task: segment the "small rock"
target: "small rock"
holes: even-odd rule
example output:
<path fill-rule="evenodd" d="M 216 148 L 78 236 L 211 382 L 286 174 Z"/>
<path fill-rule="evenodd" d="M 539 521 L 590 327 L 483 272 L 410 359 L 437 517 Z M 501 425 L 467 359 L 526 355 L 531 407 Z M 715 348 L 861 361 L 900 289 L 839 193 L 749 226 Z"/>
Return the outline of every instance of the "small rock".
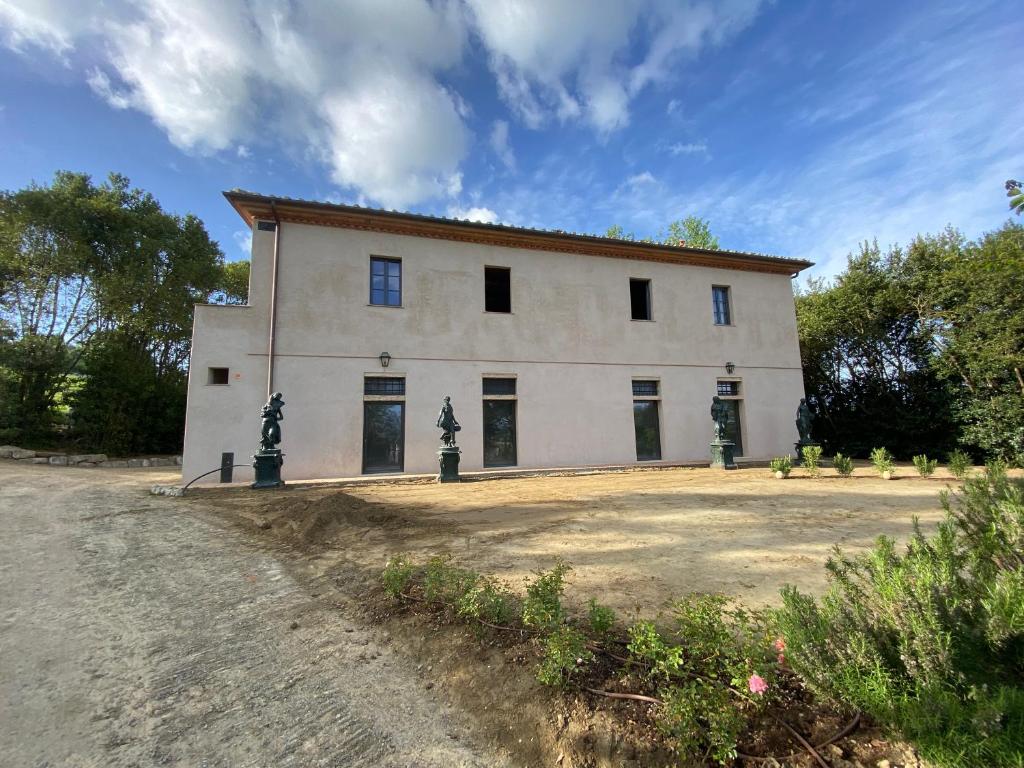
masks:
<path fill-rule="evenodd" d="M 57 466 L 67 466 L 68 462 L 67 456 L 51 456 L 48 460 L 49 464 Z"/>
<path fill-rule="evenodd" d="M 10 453 L 10 458 L 18 460 L 29 459 L 37 457 L 35 451 L 18 448 L 14 448 Z"/>
<path fill-rule="evenodd" d="M 824 749 L 824 751 L 833 758 L 843 758 L 844 752 L 841 747 L 834 743 L 827 745 Z"/>
<path fill-rule="evenodd" d="M 98 465 L 94 462 L 81 462 L 77 464 L 77 466 L 82 467 L 95 467 Z"/>
<path fill-rule="evenodd" d="M 173 466 L 174 464 L 172 460 L 168 458 L 155 457 L 150 459 L 151 466 L 158 467 Z"/>
<path fill-rule="evenodd" d="M 876 763 L 876 768 L 891 768 L 891 762 L 887 759 L 882 759 Z"/>
<path fill-rule="evenodd" d="M 299 622 L 293 620 L 289 626 L 290 630 L 295 630 L 299 628 Z"/>
<path fill-rule="evenodd" d="M 49 459 L 45 457 L 34 457 L 25 461 L 35 464 L 44 464 L 49 465 Z"/>
<path fill-rule="evenodd" d="M 268 530 L 273 526 L 269 520 L 261 520 L 256 526 L 261 530 Z"/>
<path fill-rule="evenodd" d="M 434 683 L 432 682 L 427 682 L 424 686 L 426 690 L 430 690 L 434 687 Z"/>
<path fill-rule="evenodd" d="M 0 447 L 0 458 L 12 458 L 12 453 L 21 449 L 16 446 L 4 445 Z"/>
<path fill-rule="evenodd" d="M 80 455 L 71 455 L 67 457 L 69 465 L 75 465 L 83 463 L 91 463 L 95 464 L 107 460 L 107 455 L 103 454 L 82 454 Z"/>
<path fill-rule="evenodd" d="M 130 459 L 126 461 L 129 468 L 140 468 L 145 466 L 142 459 Z"/>

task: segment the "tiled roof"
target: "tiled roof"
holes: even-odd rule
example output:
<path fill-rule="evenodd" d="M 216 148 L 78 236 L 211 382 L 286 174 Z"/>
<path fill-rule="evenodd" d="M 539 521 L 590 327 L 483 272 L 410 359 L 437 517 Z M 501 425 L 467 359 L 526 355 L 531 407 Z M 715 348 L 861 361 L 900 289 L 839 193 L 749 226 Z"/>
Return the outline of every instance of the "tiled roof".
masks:
<path fill-rule="evenodd" d="M 803 259 L 781 257 L 754 252 L 706 249 L 658 243 L 648 243 L 556 229 L 551 230 L 477 221 L 356 205 L 325 202 L 277 195 L 271 196 L 236 188 L 222 193 L 242 215 L 246 203 L 261 203 L 267 205 L 285 205 L 315 211 L 373 215 L 406 221 L 451 225 L 479 231 L 562 239 L 576 243 L 591 243 L 607 246 L 626 245 L 659 252 L 674 251 L 680 254 L 701 254 L 714 257 L 734 258 L 764 262 L 779 267 L 784 265 L 796 272 L 813 266 L 813 262 Z"/>

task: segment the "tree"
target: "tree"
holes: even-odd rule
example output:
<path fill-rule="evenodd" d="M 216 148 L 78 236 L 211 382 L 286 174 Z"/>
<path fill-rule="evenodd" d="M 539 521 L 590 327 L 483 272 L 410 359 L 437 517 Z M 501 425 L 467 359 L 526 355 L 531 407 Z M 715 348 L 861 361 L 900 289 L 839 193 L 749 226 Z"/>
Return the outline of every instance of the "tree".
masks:
<path fill-rule="evenodd" d="M 1024 191 L 1020 182 L 1015 180 L 1007 180 L 1005 184 L 1007 195 L 1010 199 L 1010 208 L 1019 215 L 1024 212 Z"/>
<path fill-rule="evenodd" d="M 33 440 L 46 436 L 55 419 L 58 395 L 79 368 L 94 336 L 117 333 L 122 347 L 143 350 L 151 359 L 157 376 L 180 377 L 188 359 L 193 305 L 207 300 L 223 279 L 222 254 L 197 217 L 167 214 L 150 194 L 130 188 L 128 178 L 114 174 L 97 186 L 87 175 L 59 171 L 51 184 L 0 194 L 0 321 L 9 329 L 8 338 L 0 343 L 0 364 L 13 384 L 15 403 L 9 423 L 0 426 Z M 102 377 L 103 369 L 93 365 L 86 376 Z M 151 425 L 140 422 L 135 428 L 144 433 Z"/>
<path fill-rule="evenodd" d="M 684 245 L 688 247 L 711 250 L 719 250 L 719 241 L 710 231 L 709 222 L 692 214 L 683 219 L 670 223 L 668 229 L 668 236 L 664 238 L 662 242 Z"/>
<path fill-rule="evenodd" d="M 221 288 L 215 295 L 214 300 L 218 303 L 237 305 L 247 304 L 250 274 L 250 262 L 246 260 L 225 263 L 222 268 L 222 274 L 220 282 Z"/>
<path fill-rule="evenodd" d="M 710 232 L 709 221 L 690 215 L 685 218 L 671 222 L 668 226 L 667 234 L 663 231 L 655 238 L 636 238 L 634 233 L 625 231 L 621 225 L 611 225 L 602 236 L 632 242 L 655 243 L 670 245 L 683 245 L 694 248 L 716 250 L 720 248 L 718 239 Z"/>

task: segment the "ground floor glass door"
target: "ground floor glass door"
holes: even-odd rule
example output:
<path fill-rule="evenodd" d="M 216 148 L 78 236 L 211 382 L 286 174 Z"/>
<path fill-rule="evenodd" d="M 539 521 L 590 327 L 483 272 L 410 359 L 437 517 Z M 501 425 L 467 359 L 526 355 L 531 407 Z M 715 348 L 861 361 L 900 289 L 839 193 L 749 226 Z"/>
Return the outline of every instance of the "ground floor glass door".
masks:
<path fill-rule="evenodd" d="M 633 404 L 637 461 L 660 460 L 661 456 L 659 417 L 657 400 L 635 400 Z"/>
<path fill-rule="evenodd" d="M 725 439 L 735 443 L 734 455 L 739 456 L 744 456 L 742 440 L 742 431 L 740 415 L 740 400 L 724 400 L 721 402 L 726 406 L 728 415 L 728 420 L 725 431 Z"/>
<path fill-rule="evenodd" d="M 517 462 L 516 435 L 516 400 L 512 399 L 483 400 L 483 434 L 484 452 L 483 463 L 485 467 L 515 466 Z"/>
<path fill-rule="evenodd" d="M 404 465 L 404 415 L 405 405 L 401 402 L 388 402 L 372 401 L 364 403 L 363 460 L 363 471 L 367 473 L 378 472 L 402 472 Z"/>

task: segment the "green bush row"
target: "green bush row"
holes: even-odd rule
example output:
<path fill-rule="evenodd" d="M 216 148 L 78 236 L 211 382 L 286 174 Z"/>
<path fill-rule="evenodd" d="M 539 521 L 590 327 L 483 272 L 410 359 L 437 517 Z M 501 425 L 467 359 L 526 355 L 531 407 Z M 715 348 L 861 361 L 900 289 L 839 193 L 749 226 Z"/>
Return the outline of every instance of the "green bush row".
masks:
<path fill-rule="evenodd" d="M 803 466 L 811 477 L 819 477 L 821 473 L 822 450 L 820 446 L 805 446 L 800 450 Z M 967 475 L 971 466 L 970 457 L 962 451 L 956 450 L 947 457 L 947 465 L 952 475 L 959 480 L 963 480 Z M 881 475 L 887 472 L 892 473 L 895 468 L 895 459 L 887 449 L 883 447 L 872 449 L 870 459 L 877 472 Z M 923 454 L 912 456 L 913 464 L 922 477 L 930 477 L 938 467 L 938 461 Z M 833 467 L 841 477 L 851 477 L 854 467 L 852 459 L 837 452 L 832 460 Z M 770 459 L 769 465 L 772 473 L 780 473 L 785 477 L 789 476 L 793 467 L 793 460 L 789 455 Z"/>

